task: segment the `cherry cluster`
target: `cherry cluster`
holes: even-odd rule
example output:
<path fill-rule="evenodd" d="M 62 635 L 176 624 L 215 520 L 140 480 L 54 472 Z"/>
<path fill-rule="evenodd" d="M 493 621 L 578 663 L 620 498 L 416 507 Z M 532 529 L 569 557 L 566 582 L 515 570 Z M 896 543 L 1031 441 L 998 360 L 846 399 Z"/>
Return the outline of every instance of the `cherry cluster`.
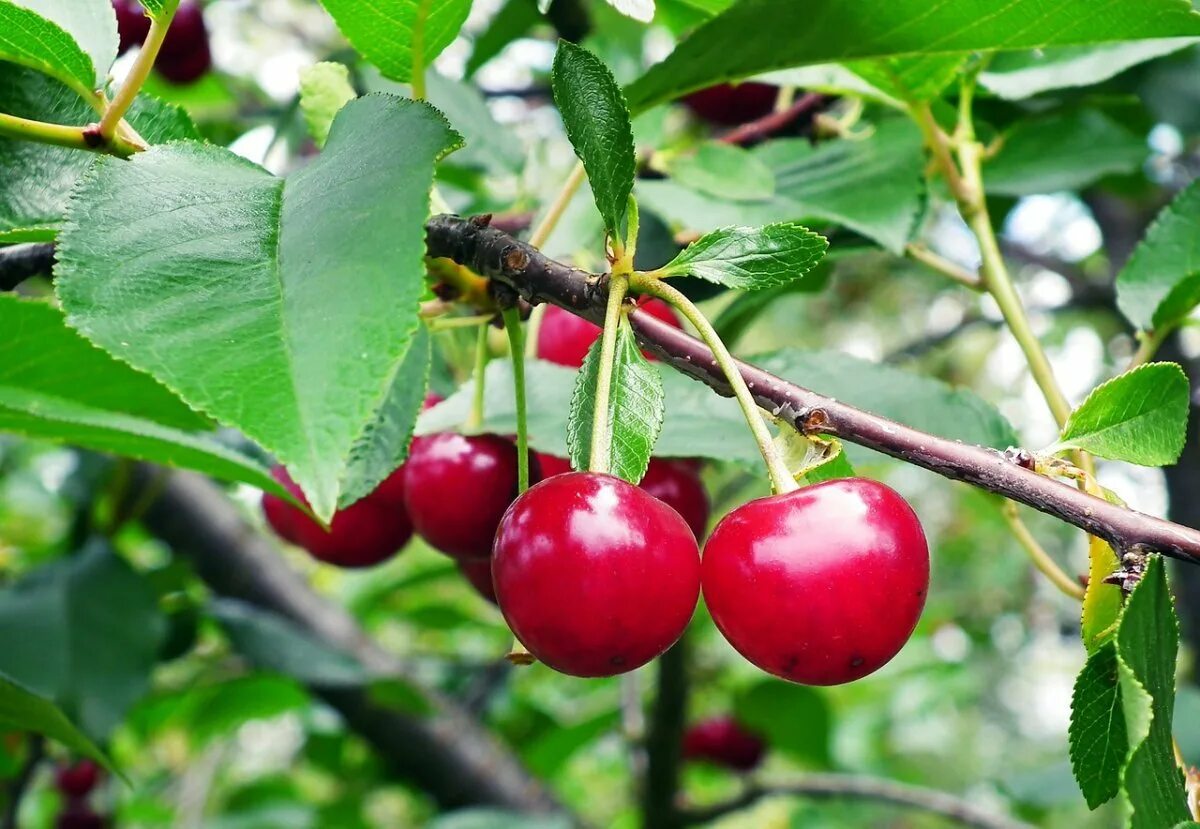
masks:
<path fill-rule="evenodd" d="M 100 777 L 100 768 L 92 761 L 87 759 L 59 766 L 55 773 L 55 785 L 64 798 L 64 803 L 55 820 L 55 829 L 104 829 L 106 822 L 103 817 L 94 810 L 89 802 L 89 796 L 98 784 Z"/>
<path fill-rule="evenodd" d="M 155 62 L 155 69 L 169 82 L 179 85 L 194 83 L 209 71 L 212 61 L 208 35 L 199 3 L 194 0 L 181 0 Z M 150 20 L 138 0 L 112 0 L 117 19 L 120 40 L 119 53 L 123 53 L 142 44 L 150 30 Z"/>
<path fill-rule="evenodd" d="M 317 559 L 343 567 L 368 567 L 393 555 L 415 533 L 452 559 L 478 592 L 498 605 L 512 631 L 534 657 L 560 672 L 583 677 L 609 676 L 633 670 L 661 654 L 682 635 L 702 595 L 718 629 L 738 652 L 764 671 L 794 682 L 817 685 L 841 684 L 865 676 L 888 662 L 910 637 L 923 607 L 930 573 L 927 544 L 917 516 L 899 494 L 879 482 L 857 478 L 833 480 L 749 502 L 723 517 L 699 552 L 708 527 L 709 503 L 695 461 L 654 458 L 639 487 L 607 474 L 572 471 L 566 460 L 536 452 L 530 459 L 532 487 L 518 497 L 518 458 L 515 443 L 505 436 L 441 433 L 415 438 L 408 460 L 372 494 L 336 514 L 328 531 L 297 508 L 270 494 L 262 499 L 267 520 L 280 536 L 309 550 Z M 537 343 L 540 358 L 578 367 L 601 329 L 553 306 L 543 316 Z M 672 308 L 653 300 L 642 309 L 679 326 Z M 280 467 L 274 473 L 299 500 L 302 495 Z"/>

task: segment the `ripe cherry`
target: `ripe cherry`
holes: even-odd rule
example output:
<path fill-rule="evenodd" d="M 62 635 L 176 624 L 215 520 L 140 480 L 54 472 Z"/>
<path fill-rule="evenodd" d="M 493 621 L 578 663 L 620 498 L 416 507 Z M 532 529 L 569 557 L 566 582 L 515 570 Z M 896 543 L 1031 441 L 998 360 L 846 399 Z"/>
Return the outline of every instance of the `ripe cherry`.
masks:
<path fill-rule="evenodd" d="M 211 55 L 208 35 L 200 5 L 192 0 L 183 0 L 175 13 L 159 53 L 155 66 L 165 79 L 175 84 L 183 85 L 192 83 L 204 75 L 211 67 Z"/>
<path fill-rule="evenodd" d="M 707 493 L 697 474 L 686 461 L 652 458 L 645 474 L 639 485 L 646 492 L 670 506 L 683 517 L 697 539 L 703 539 L 707 530 L 710 506 Z"/>
<path fill-rule="evenodd" d="M 105 820 L 98 814 L 85 802 L 70 800 L 68 802 L 55 818 L 55 829 L 105 829 Z"/>
<path fill-rule="evenodd" d="M 916 515 L 900 495 L 882 483 L 858 478 L 827 481 L 789 493 L 753 500 L 730 513 L 716 526 L 703 551 L 703 591 L 708 608 L 721 633 L 744 657 L 763 670 L 787 680 L 812 685 L 838 685 L 866 676 L 887 663 L 905 644 L 919 619 L 929 584 L 928 544 Z"/>
<path fill-rule="evenodd" d="M 554 476 L 568 473 L 572 471 L 570 461 L 564 458 L 544 453 L 538 452 L 534 454 L 536 455 L 543 480 Z"/>
<path fill-rule="evenodd" d="M 262 506 L 266 520 L 280 537 L 304 548 L 320 561 L 344 568 L 369 567 L 388 559 L 407 544 L 412 534 L 412 525 L 401 501 L 387 497 L 396 489 L 390 478 L 374 492 L 346 508 L 335 513 L 328 531 L 298 508 L 276 496 L 264 492 Z M 300 500 L 304 501 L 302 492 L 281 465 L 272 469 L 272 475 Z M 399 469 L 391 477 L 401 474 Z"/>
<path fill-rule="evenodd" d="M 601 335 L 602 329 L 596 325 L 556 306 L 548 306 L 538 328 L 537 337 L 537 357 L 565 366 L 578 368 L 582 365 L 589 349 Z M 638 309 L 678 328 L 682 327 L 678 317 L 669 304 L 657 299 L 639 300 Z"/>
<path fill-rule="evenodd" d="M 98 765 L 91 760 L 83 759 L 71 764 L 59 766 L 55 774 L 55 784 L 58 790 L 69 797 L 82 798 L 89 794 L 98 783 L 100 772 Z"/>
<path fill-rule="evenodd" d="M 610 676 L 634 670 L 668 649 L 685 630 L 698 601 L 700 569 L 696 541 L 684 520 L 674 510 L 633 485 L 609 475 L 578 472 L 548 478 L 519 497 L 506 513 L 497 532 L 492 567 L 499 607 L 517 637 L 537 659 L 560 672 L 582 677 Z"/>
<path fill-rule="evenodd" d="M 518 455 L 514 442 L 498 435 L 465 436 L 455 433 L 439 433 L 416 438 L 404 467 L 405 505 L 417 533 L 435 548 L 457 559 L 484 559 L 490 557 L 497 526 L 518 491 Z M 530 480 L 538 480 L 536 456 L 531 452 Z"/>
<path fill-rule="evenodd" d="M 113 0 L 112 4 L 116 17 L 119 35 L 119 53 L 123 54 L 130 49 L 142 44 L 149 32 L 150 26 L 150 20 L 144 9 L 137 0 Z"/>
<path fill-rule="evenodd" d="M 461 573 L 477 592 L 484 598 L 493 604 L 497 603 L 496 595 L 492 576 L 490 559 L 474 559 L 472 560 L 460 561 L 456 564 Z"/>
<path fill-rule="evenodd" d="M 701 89 L 686 96 L 681 100 L 696 116 L 712 124 L 727 126 L 734 126 L 758 119 L 773 111 L 779 91 L 777 86 L 755 82 L 736 84 L 720 84 Z"/>
<path fill-rule="evenodd" d="M 707 719 L 696 723 L 686 730 L 683 740 L 683 756 L 688 759 L 705 761 L 738 771 L 750 771 L 759 765 L 765 752 L 765 744 L 761 738 L 738 723 L 734 718 L 726 716 Z"/>

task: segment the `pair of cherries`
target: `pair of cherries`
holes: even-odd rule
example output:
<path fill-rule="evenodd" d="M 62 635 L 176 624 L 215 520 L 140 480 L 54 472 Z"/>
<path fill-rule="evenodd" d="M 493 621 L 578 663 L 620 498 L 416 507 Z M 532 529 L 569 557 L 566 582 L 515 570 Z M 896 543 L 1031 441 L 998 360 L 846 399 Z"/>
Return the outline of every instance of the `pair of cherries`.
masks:
<path fill-rule="evenodd" d="M 55 817 L 55 829 L 103 829 L 105 822 L 104 818 L 93 810 L 87 799 L 100 780 L 100 770 L 96 763 L 86 759 L 58 767 L 55 772 L 55 786 L 63 796 L 65 801 L 63 807 Z"/>
<path fill-rule="evenodd" d="M 171 83 L 183 85 L 195 82 L 211 68 L 212 61 L 208 34 L 199 3 L 194 0 L 181 0 L 155 62 L 155 69 Z M 150 29 L 150 21 L 138 0 L 113 0 L 120 40 L 119 50 L 121 54 L 143 43 Z"/>

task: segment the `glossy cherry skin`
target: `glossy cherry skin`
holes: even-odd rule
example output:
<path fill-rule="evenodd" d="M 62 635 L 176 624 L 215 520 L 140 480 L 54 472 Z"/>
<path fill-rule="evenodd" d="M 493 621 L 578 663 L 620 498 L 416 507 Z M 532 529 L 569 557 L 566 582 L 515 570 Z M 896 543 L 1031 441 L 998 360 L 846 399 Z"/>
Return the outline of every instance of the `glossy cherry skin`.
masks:
<path fill-rule="evenodd" d="M 570 461 L 564 458 L 544 453 L 538 452 L 535 454 L 537 458 L 543 480 L 557 475 L 572 472 Z"/>
<path fill-rule="evenodd" d="M 200 5 L 192 0 L 183 0 L 175 13 L 159 53 L 155 67 L 163 77 L 174 84 L 183 85 L 196 81 L 210 69 L 212 64 L 209 40 Z"/>
<path fill-rule="evenodd" d="M 697 474 L 686 460 L 652 458 L 645 474 L 639 485 L 646 492 L 670 506 L 682 516 L 697 539 L 703 539 L 707 530 L 710 508 L 708 495 Z"/>
<path fill-rule="evenodd" d="M 494 604 L 497 603 L 495 588 L 493 583 L 490 559 L 474 559 L 476 560 L 460 561 L 456 564 L 464 577 L 481 597 Z"/>
<path fill-rule="evenodd" d="M 716 527 L 705 545 L 703 561 L 703 592 L 708 609 L 721 633 L 744 657 L 763 670 L 787 680 L 810 685 L 835 685 L 859 679 L 886 664 L 908 640 L 924 606 L 929 580 L 928 544 L 916 515 L 902 497 L 889 487 L 871 480 L 854 478 L 829 481 L 788 493 L 754 500 L 730 512 Z"/>
<path fill-rule="evenodd" d="M 84 797 L 92 791 L 99 781 L 100 771 L 98 765 L 91 760 L 83 759 L 71 764 L 58 767 L 55 774 L 55 784 L 58 790 L 69 797 L 80 798 Z"/>
<path fill-rule="evenodd" d="M 513 632 L 536 658 L 557 671 L 581 677 L 611 676 L 634 670 L 664 652 L 683 634 L 698 601 L 700 568 L 696 541 L 682 516 L 639 488 L 610 475 L 577 472 L 551 477 L 519 496 L 505 515 L 497 532 L 491 568 L 499 606 Z"/>
<path fill-rule="evenodd" d="M 739 724 L 734 718 L 726 716 L 711 718 L 695 723 L 686 730 L 683 740 L 683 757 L 693 760 L 701 760 L 742 772 L 753 770 L 760 764 L 766 748 L 762 739 Z"/>
<path fill-rule="evenodd" d="M 696 116 L 712 124 L 727 126 L 735 126 L 763 117 L 774 110 L 779 90 L 777 86 L 755 82 L 736 84 L 720 84 L 701 89 L 686 96 L 681 100 Z"/>
<path fill-rule="evenodd" d="M 537 357 L 562 365 L 577 368 L 582 365 L 589 349 L 601 335 L 602 329 L 598 326 L 556 306 L 547 307 L 537 331 Z M 669 304 L 657 299 L 650 299 L 638 302 L 637 309 L 678 328 L 682 327 L 678 317 Z"/>
<path fill-rule="evenodd" d="M 402 503 L 379 495 L 381 490 L 387 491 L 386 482 L 374 492 L 346 508 L 335 513 L 328 531 L 299 509 L 274 495 L 263 493 L 262 506 L 266 520 L 280 537 L 307 550 L 314 558 L 329 564 L 346 568 L 370 567 L 391 557 L 408 543 L 412 534 L 412 525 Z M 275 466 L 271 472 L 292 494 L 303 501 L 303 494 L 282 466 Z"/>
<path fill-rule="evenodd" d="M 485 559 L 490 556 L 497 528 L 504 513 L 518 493 L 518 455 L 514 442 L 498 435 L 465 436 L 455 433 L 439 433 L 414 439 L 405 467 L 405 505 L 417 533 L 436 549 L 459 560 Z M 530 480 L 538 480 L 536 456 L 531 452 Z"/>
<path fill-rule="evenodd" d="M 141 45 L 149 32 L 150 26 L 150 20 L 144 9 L 137 0 L 113 0 L 113 6 L 117 21 L 119 36 L 119 53 L 123 54 L 131 48 Z"/>

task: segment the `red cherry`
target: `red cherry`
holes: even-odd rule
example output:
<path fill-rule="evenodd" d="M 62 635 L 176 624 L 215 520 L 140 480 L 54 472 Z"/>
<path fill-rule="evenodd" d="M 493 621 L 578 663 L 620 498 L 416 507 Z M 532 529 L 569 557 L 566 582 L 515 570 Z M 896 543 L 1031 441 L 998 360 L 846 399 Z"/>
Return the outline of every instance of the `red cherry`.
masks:
<path fill-rule="evenodd" d="M 536 455 L 543 480 L 554 476 L 571 472 L 572 470 L 569 460 L 556 456 L 544 453 L 537 452 Z"/>
<path fill-rule="evenodd" d="M 316 559 L 339 567 L 356 568 L 373 566 L 391 557 L 406 545 L 412 534 L 412 526 L 402 504 L 380 496 L 378 490 L 335 514 L 328 531 L 298 508 L 269 493 L 263 494 L 262 507 L 267 521 L 280 537 L 307 550 Z M 307 503 L 301 491 L 282 466 L 272 468 L 272 475 L 299 499 Z"/>
<path fill-rule="evenodd" d="M 82 798 L 91 792 L 98 783 L 100 772 L 98 765 L 93 761 L 84 759 L 69 765 L 62 765 L 57 768 L 55 776 L 55 783 L 58 790 L 69 797 Z"/>
<path fill-rule="evenodd" d="M 112 4 L 115 12 L 119 35 L 119 54 L 123 54 L 131 48 L 141 45 L 149 32 L 151 23 L 143 8 L 137 0 L 113 0 Z"/>
<path fill-rule="evenodd" d="M 602 329 L 596 325 L 556 306 L 547 307 L 537 331 L 537 357 L 568 367 L 581 367 L 590 347 L 601 335 Z M 657 299 L 639 300 L 637 308 L 677 328 L 683 328 L 678 317 L 669 304 Z"/>
<path fill-rule="evenodd" d="M 716 125 L 734 126 L 758 119 L 773 111 L 779 91 L 777 86 L 755 82 L 736 84 L 719 84 L 702 89 L 685 96 L 681 101 L 699 118 Z"/>
<path fill-rule="evenodd" d="M 405 505 L 417 533 L 435 548 L 457 559 L 484 559 L 490 557 L 497 526 L 518 491 L 517 450 L 512 440 L 496 435 L 465 436 L 455 433 L 439 433 L 415 439 L 405 468 Z M 531 452 L 531 481 L 538 478 L 536 455 Z"/>
<path fill-rule="evenodd" d="M 497 603 L 495 588 L 493 583 L 490 559 L 473 559 L 475 560 L 459 561 L 457 567 L 465 578 L 480 595 L 493 604 Z"/>
<path fill-rule="evenodd" d="M 928 544 L 916 515 L 902 497 L 887 486 L 871 480 L 856 478 L 829 481 L 788 493 L 754 500 L 729 513 L 715 528 L 703 550 L 703 591 L 708 608 L 721 633 L 744 657 L 763 670 L 787 680 L 812 685 L 838 685 L 866 676 L 887 663 L 905 644 L 919 619 L 929 584 Z"/>
<path fill-rule="evenodd" d="M 211 55 L 208 36 L 200 5 L 192 0 L 183 0 L 177 9 L 162 45 L 155 66 L 165 79 L 175 84 L 183 85 L 192 83 L 204 75 L 211 67 Z"/>
<path fill-rule="evenodd" d="M 639 485 L 646 492 L 670 506 L 683 517 L 697 539 L 704 538 L 707 529 L 709 514 L 709 502 L 707 494 L 697 474 L 684 463 L 652 457 L 645 475 Z"/>
<path fill-rule="evenodd" d="M 105 821 L 101 816 L 93 811 L 87 803 L 69 801 L 63 809 L 58 814 L 55 819 L 55 829 L 104 829 Z"/>
<path fill-rule="evenodd" d="M 689 759 L 706 761 L 738 771 L 750 771 L 758 766 L 765 752 L 765 745 L 762 739 L 742 726 L 733 717 L 716 717 L 698 722 L 687 729 L 683 739 L 683 756 Z"/>
<path fill-rule="evenodd" d="M 696 542 L 685 521 L 675 511 L 642 490 L 610 475 L 578 472 L 551 477 L 521 495 L 506 513 L 497 533 L 493 557 L 493 579 L 500 607 L 513 632 L 535 657 L 559 672 L 582 677 L 609 676 L 631 671 L 661 654 L 680 637 L 693 614 L 698 597 L 700 567 Z"/>

